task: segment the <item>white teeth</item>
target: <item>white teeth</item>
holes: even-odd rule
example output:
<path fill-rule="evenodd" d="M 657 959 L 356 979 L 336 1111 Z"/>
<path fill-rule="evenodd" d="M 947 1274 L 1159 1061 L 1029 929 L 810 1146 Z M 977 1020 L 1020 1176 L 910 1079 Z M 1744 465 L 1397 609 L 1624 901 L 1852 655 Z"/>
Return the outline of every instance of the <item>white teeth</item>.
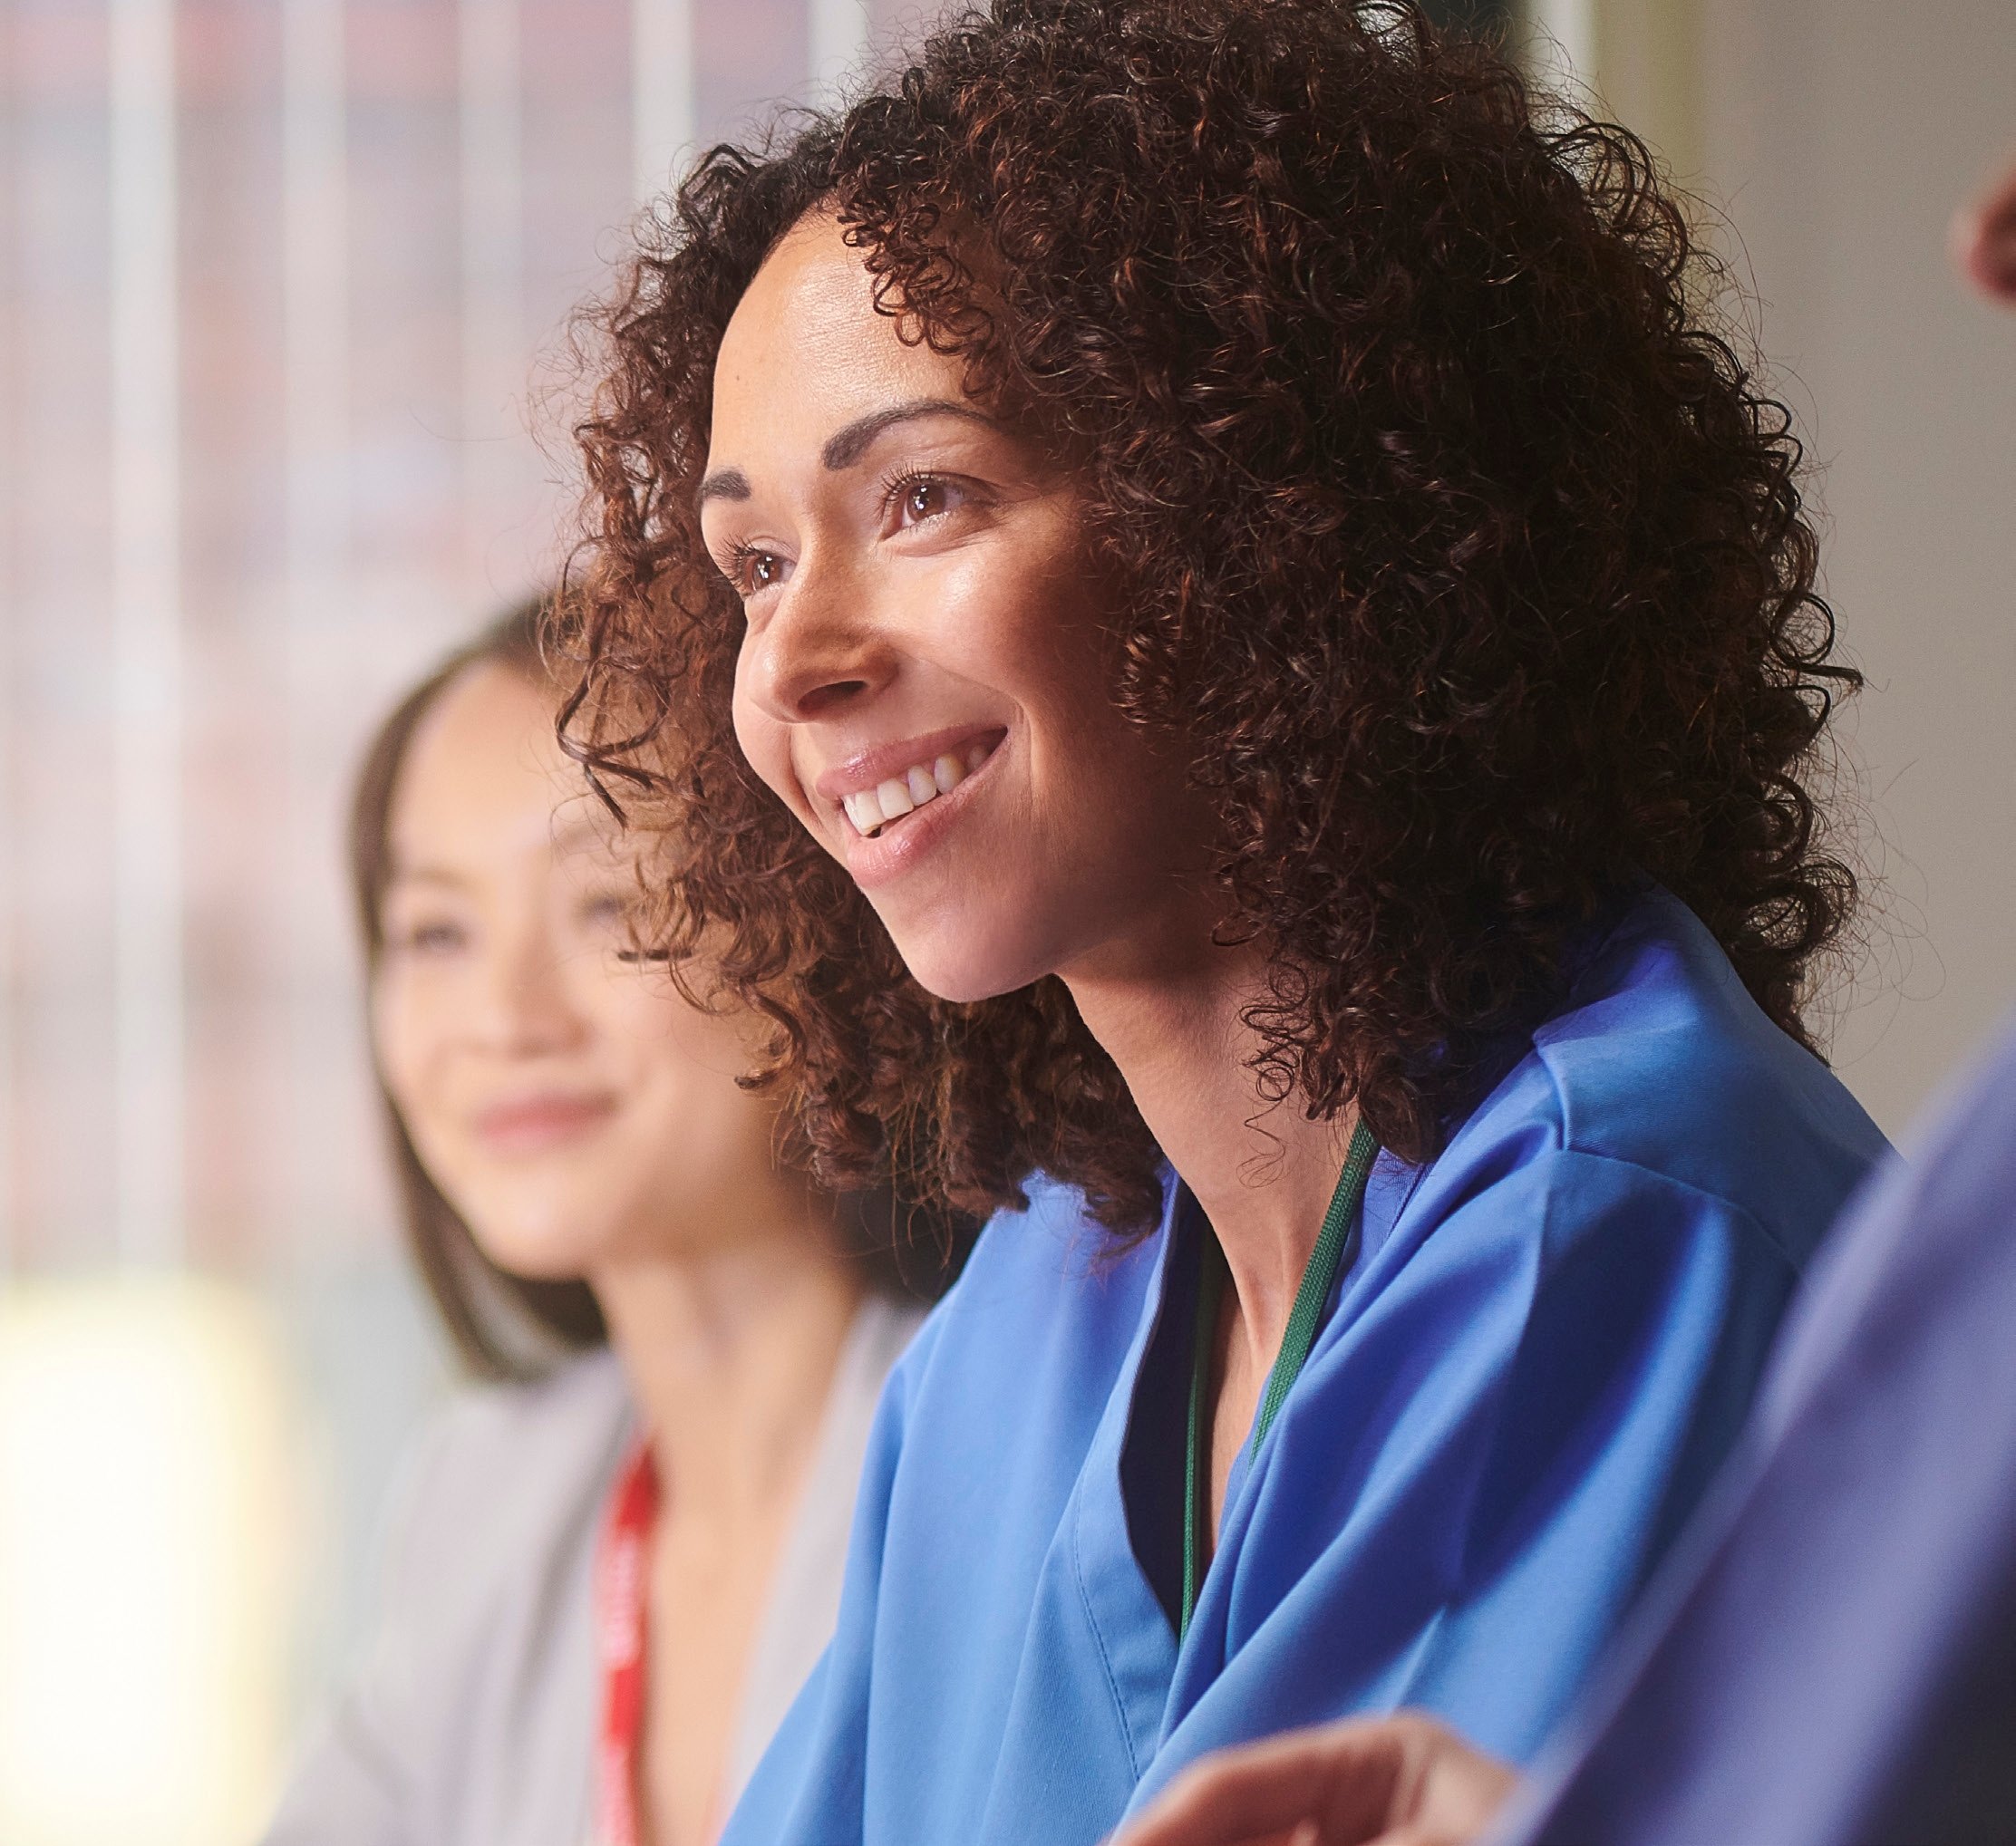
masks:
<path fill-rule="evenodd" d="M 841 797 L 841 805 L 856 830 L 865 837 L 873 837 L 884 826 L 954 790 L 991 756 L 993 746 L 981 741 L 969 747 L 962 756 L 953 753 L 941 754 L 929 764 L 912 767 L 900 778 L 888 778 L 874 788 L 855 791 Z"/>

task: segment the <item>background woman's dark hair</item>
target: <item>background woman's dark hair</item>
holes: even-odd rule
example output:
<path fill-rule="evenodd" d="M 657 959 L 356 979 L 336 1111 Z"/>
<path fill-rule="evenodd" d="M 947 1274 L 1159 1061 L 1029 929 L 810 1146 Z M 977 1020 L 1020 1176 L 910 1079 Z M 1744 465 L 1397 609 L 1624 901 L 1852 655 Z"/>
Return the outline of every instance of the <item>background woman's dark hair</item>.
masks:
<path fill-rule="evenodd" d="M 831 1178 L 883 1178 L 980 1210 L 1012 1200 L 1033 1168 L 1079 1184 L 1108 1225 L 1139 1228 L 1156 1208 L 1155 1152 L 1116 1074 L 1055 981 L 973 1007 L 938 1003 L 912 983 L 865 901 L 742 764 L 728 718 L 741 614 L 702 550 L 693 500 L 708 443 L 713 359 L 728 317 L 779 237 L 813 209 L 835 210 L 905 334 L 964 358 L 969 382 L 1076 470 L 1098 568 L 1117 588 L 1115 699 L 1142 725 L 1184 736 L 1221 813 L 1225 932 L 1270 947 L 1273 987 L 1252 1009 L 1263 1090 L 1326 1116 L 1354 1102 L 1384 1145 L 1428 1157 L 1517 1032 L 1556 1001 L 1575 940 L 1647 877 L 1667 884 L 1701 917 L 1768 1017 L 1803 1044 L 1815 969 L 1850 918 L 1856 880 L 1825 845 L 1817 786 L 1831 701 L 1859 682 L 1835 652 L 1788 419 L 1720 332 L 1711 301 L 1722 281 L 1641 141 L 1542 98 L 1490 44 L 1437 32 L 1402 0 L 999 0 L 936 34 L 899 80 L 760 152 L 715 148 L 644 230 L 619 288 L 589 322 L 602 382 L 581 428 L 593 522 L 581 576 L 586 672 L 567 734 L 612 800 L 663 828 L 664 942 L 676 958 L 705 938 L 726 981 L 776 1022 L 771 1061 Z"/>
<path fill-rule="evenodd" d="M 383 1079 L 379 1084 L 411 1252 L 458 1356 L 480 1377 L 522 1380 L 541 1376 L 557 1357 L 605 1344 L 607 1331 L 595 1297 L 586 1283 L 520 1278 L 492 1262 L 423 1166 Z M 557 684 L 541 646 L 548 601 L 538 596 L 508 612 L 439 664 L 386 718 L 365 751 L 353 797 L 349 827 L 349 865 L 367 974 L 374 974 L 383 950 L 383 900 L 393 871 L 389 829 L 398 782 L 412 738 L 441 693 L 466 671 L 484 663 L 502 666 L 540 687 Z M 844 1248 L 873 1290 L 904 1298 L 930 1299 L 948 1286 L 970 1245 L 974 1226 L 961 1219 L 897 1210 L 892 1194 L 884 1190 L 853 1193 L 842 1200 L 839 1228 Z"/>

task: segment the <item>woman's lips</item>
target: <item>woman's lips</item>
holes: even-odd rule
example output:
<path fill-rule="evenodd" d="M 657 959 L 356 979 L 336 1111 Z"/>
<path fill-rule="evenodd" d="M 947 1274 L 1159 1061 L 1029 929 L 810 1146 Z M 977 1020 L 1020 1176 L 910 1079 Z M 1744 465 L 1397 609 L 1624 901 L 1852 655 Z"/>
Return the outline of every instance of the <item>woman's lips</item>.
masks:
<path fill-rule="evenodd" d="M 910 765 L 903 773 L 885 778 L 876 786 L 842 796 L 839 805 L 856 831 L 871 838 L 941 797 L 950 795 L 984 765 L 995 745 L 982 739 L 959 749 L 940 751 L 931 759 Z"/>
<path fill-rule="evenodd" d="M 910 806 L 923 805 L 942 789 L 940 773 L 955 784 L 984 759 L 1007 735 L 1003 725 L 968 722 L 886 743 L 852 749 L 839 763 L 820 772 L 809 785 L 809 792 L 819 800 L 860 817 L 862 831 L 870 831 L 884 819 L 897 817 Z M 886 814 L 880 804 L 886 795 L 890 805 Z"/>
<path fill-rule="evenodd" d="M 982 756 L 978 767 L 955 780 L 950 788 L 883 823 L 873 834 L 864 834 L 845 809 L 835 817 L 845 862 L 858 887 L 868 894 L 900 876 L 955 826 L 979 791 L 991 785 L 993 768 L 1007 749 L 1004 732 Z"/>
<path fill-rule="evenodd" d="M 535 1152 L 574 1140 L 599 1126 L 616 1111 L 616 1098 L 606 1094 L 577 1095 L 554 1093 L 495 1105 L 476 1113 L 475 1125 L 478 1136 L 496 1153 L 511 1154 Z"/>

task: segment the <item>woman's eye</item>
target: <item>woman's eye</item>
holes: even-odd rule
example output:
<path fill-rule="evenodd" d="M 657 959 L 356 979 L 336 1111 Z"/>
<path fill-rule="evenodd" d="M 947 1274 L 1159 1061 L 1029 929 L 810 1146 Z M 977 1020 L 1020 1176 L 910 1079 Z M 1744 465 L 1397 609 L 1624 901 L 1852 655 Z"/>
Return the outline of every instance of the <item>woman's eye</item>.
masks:
<path fill-rule="evenodd" d="M 431 957 L 456 953 L 468 944 L 467 932 L 459 924 L 443 920 L 415 923 L 390 933 L 387 945 L 402 953 Z"/>
<path fill-rule="evenodd" d="M 785 560 L 777 554 L 757 546 L 738 545 L 732 550 L 723 574 L 739 594 L 746 598 L 782 583 L 786 571 Z"/>
<path fill-rule="evenodd" d="M 918 475 L 900 483 L 894 497 L 898 528 L 917 525 L 955 510 L 963 497 L 955 484 L 938 477 Z"/>

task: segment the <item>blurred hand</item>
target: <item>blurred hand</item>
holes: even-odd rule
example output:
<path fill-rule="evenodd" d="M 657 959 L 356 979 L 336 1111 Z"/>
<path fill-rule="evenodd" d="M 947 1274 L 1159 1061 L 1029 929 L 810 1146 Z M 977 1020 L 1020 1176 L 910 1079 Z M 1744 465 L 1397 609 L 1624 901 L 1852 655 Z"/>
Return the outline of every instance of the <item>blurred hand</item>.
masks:
<path fill-rule="evenodd" d="M 1963 275 L 1989 297 L 2016 306 L 2016 168 L 2011 168 L 1981 202 L 1962 210 L 1955 217 L 1953 237 L 1954 260 Z"/>
<path fill-rule="evenodd" d="M 1513 1768 L 1472 1747 L 1446 1727 L 1420 1715 L 1401 1714 L 1387 1719 L 1347 1722 L 1288 1734 L 1206 1758 L 1178 1779 L 1154 1804 L 1109 1841 L 1109 1846 L 1468 1846 L 1489 1823 L 1519 1779 Z"/>

